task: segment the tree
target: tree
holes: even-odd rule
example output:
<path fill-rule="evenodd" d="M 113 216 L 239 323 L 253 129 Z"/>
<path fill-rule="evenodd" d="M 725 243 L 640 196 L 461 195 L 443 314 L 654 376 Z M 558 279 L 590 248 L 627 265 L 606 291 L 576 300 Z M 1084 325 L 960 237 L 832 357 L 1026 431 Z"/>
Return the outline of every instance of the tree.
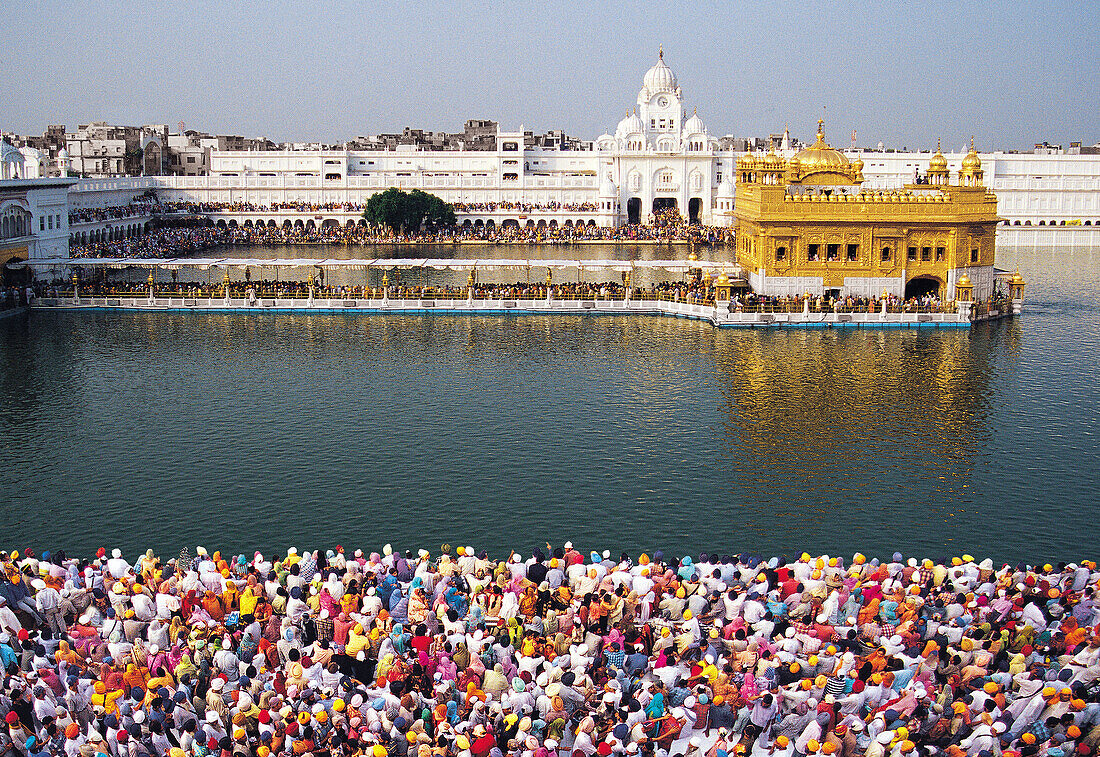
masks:
<path fill-rule="evenodd" d="M 375 226 L 387 226 L 396 233 L 421 230 L 425 226 L 452 226 L 456 223 L 453 207 L 436 196 L 417 189 L 407 193 L 392 186 L 383 192 L 372 195 L 367 201 L 363 215 L 366 221 Z"/>

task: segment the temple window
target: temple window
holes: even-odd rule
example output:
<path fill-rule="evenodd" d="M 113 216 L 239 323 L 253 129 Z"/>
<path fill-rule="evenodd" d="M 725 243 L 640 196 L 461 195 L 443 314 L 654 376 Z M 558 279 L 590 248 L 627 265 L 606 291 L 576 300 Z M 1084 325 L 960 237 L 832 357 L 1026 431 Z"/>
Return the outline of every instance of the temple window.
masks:
<path fill-rule="evenodd" d="M 917 247 L 908 247 L 907 253 L 907 257 L 908 261 L 917 261 Z"/>
<path fill-rule="evenodd" d="M 785 260 L 786 256 L 786 246 L 781 246 L 776 248 L 776 260 L 779 261 Z"/>
<path fill-rule="evenodd" d="M 945 248 L 941 246 L 937 246 L 935 250 L 935 260 L 939 262 L 945 260 Z"/>
<path fill-rule="evenodd" d="M 819 244 L 808 244 L 807 261 L 817 261 L 819 258 Z"/>
<path fill-rule="evenodd" d="M 827 261 L 834 261 L 838 260 L 839 256 L 839 244 L 827 244 L 827 250 L 826 257 Z"/>
<path fill-rule="evenodd" d="M 931 261 L 931 247 L 921 247 L 921 260 L 925 262 Z"/>
<path fill-rule="evenodd" d="M 977 263 L 979 256 L 979 248 L 971 248 L 970 261 L 972 263 Z"/>
<path fill-rule="evenodd" d="M 848 244 L 846 252 L 846 260 L 849 262 L 853 262 L 857 261 L 859 248 L 858 244 Z"/>
<path fill-rule="evenodd" d="M 891 257 L 891 252 L 889 247 L 883 247 L 881 250 L 881 261 L 889 261 Z"/>

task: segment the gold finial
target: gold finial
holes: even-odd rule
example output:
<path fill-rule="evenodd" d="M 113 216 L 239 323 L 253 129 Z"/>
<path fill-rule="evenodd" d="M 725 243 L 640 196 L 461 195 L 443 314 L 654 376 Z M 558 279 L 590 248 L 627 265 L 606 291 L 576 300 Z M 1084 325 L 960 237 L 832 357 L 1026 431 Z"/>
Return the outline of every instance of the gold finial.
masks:
<path fill-rule="evenodd" d="M 662 44 L 660 45 L 659 46 L 659 60 L 663 60 L 663 44 Z"/>
<path fill-rule="evenodd" d="M 974 135 L 972 135 L 971 138 L 971 143 L 970 148 L 971 146 L 971 152 L 975 152 L 975 142 Z"/>
<path fill-rule="evenodd" d="M 941 140 L 939 137 L 937 140 L 937 153 L 941 153 Z"/>
<path fill-rule="evenodd" d="M 824 133 L 824 119 L 818 119 L 818 131 L 817 133 L 818 141 L 823 142 L 825 134 Z"/>

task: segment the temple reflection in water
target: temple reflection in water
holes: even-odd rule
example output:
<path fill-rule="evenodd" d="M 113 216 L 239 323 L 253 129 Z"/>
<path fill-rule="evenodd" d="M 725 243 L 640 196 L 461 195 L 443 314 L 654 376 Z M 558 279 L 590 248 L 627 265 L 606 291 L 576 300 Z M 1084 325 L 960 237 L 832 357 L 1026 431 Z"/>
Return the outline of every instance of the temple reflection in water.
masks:
<path fill-rule="evenodd" d="M 728 469 L 734 520 L 766 542 L 778 540 L 775 531 L 808 533 L 812 539 L 836 544 L 869 537 L 852 533 L 858 522 L 863 529 L 877 529 L 877 519 L 852 511 L 853 502 L 877 501 L 884 511 L 896 509 L 913 528 L 945 529 L 973 503 L 972 473 L 993 433 L 989 420 L 991 376 L 1004 351 L 995 349 L 995 342 L 1018 339 L 1018 325 L 1008 324 L 966 334 L 944 333 L 840 332 L 836 331 L 721 333 L 716 336 L 715 368 L 724 402 L 719 454 Z"/>

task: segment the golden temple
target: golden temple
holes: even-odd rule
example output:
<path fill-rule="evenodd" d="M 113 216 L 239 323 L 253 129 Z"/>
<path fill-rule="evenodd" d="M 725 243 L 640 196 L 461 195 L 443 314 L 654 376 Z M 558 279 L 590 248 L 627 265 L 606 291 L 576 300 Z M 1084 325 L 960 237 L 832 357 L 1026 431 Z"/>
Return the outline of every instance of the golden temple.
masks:
<path fill-rule="evenodd" d="M 816 142 L 786 160 L 775 152 L 739 158 L 736 169 L 737 258 L 756 293 L 767 295 L 879 296 L 885 293 L 907 298 L 934 295 L 945 301 L 955 300 L 955 284 L 964 274 L 970 279 L 975 299 L 982 300 L 993 292 L 997 199 L 984 185 L 981 162 L 973 145 L 953 183 L 940 148 L 931 160 L 926 175 L 894 191 L 864 190 L 863 161 L 852 161 L 825 141 L 824 122 L 819 120 Z"/>

